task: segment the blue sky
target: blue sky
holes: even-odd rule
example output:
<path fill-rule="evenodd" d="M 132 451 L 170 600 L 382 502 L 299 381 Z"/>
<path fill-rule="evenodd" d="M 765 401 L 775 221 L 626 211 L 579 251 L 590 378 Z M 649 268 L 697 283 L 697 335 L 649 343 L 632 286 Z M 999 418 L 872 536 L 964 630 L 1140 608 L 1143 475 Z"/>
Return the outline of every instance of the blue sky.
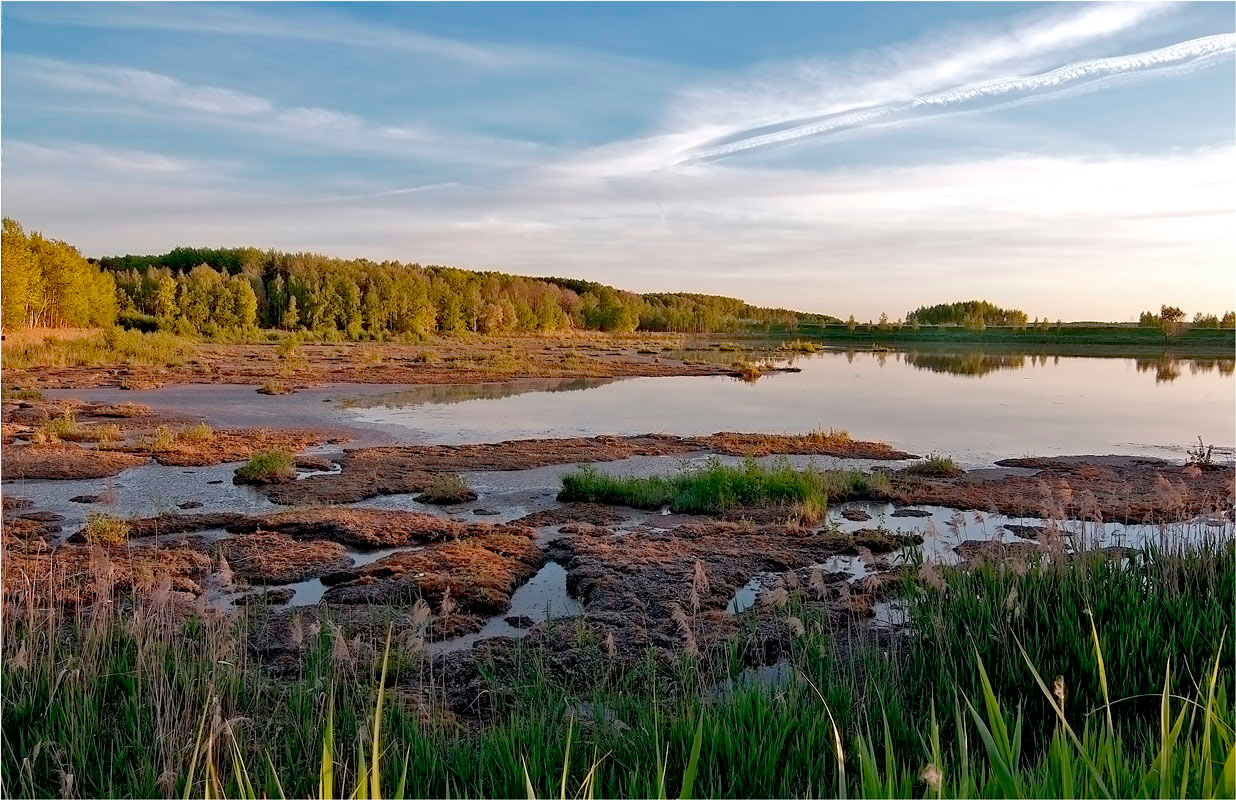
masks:
<path fill-rule="evenodd" d="M 1127 319 L 1164 301 L 1213 312 L 1236 306 L 1236 27 L 1233 4 L 836 3 L 744 4 L 53 4 L 5 2 L 2 11 L 3 212 L 95 255 L 163 251 L 177 245 L 246 245 L 597 279 L 634 290 L 693 290 L 845 315 L 897 317 L 920 304 L 979 296 L 1055 319 Z"/>

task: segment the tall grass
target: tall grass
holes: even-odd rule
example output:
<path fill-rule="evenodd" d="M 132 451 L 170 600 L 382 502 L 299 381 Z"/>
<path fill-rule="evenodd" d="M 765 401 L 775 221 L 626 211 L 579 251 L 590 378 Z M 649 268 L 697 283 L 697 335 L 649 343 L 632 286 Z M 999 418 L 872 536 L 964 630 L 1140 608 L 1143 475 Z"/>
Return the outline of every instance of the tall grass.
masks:
<path fill-rule="evenodd" d="M 60 338 L 49 336 L 38 342 L 21 340 L 3 344 L 3 363 L 5 368 L 18 370 L 40 367 L 106 366 L 123 365 L 177 366 L 185 363 L 195 348 L 190 341 L 166 332 L 145 333 L 117 328 L 109 328 L 74 338 Z"/>
<path fill-rule="evenodd" d="M 648 509 L 668 508 L 678 513 L 720 513 L 740 509 L 792 506 L 803 515 L 816 519 L 822 516 L 829 502 L 879 496 L 888 489 L 888 477 L 882 473 L 866 473 L 856 470 L 819 470 L 812 466 L 798 470 L 782 459 L 766 465 L 748 457 L 741 466 L 731 466 L 713 457 L 700 469 L 682 471 L 675 475 L 640 477 L 615 476 L 587 465 L 563 477 L 559 500 L 602 503 Z"/>
<path fill-rule="evenodd" d="M 1122 571 L 1076 560 L 1026 571 L 983 569 L 967 575 L 944 570 L 907 594 L 914 634 L 884 646 L 855 628 L 841 631 L 794 594 L 779 613 L 800 620 L 783 683 L 766 686 L 745 678 L 743 638 L 758 634 L 753 620 L 741 619 L 739 640 L 695 658 L 647 655 L 623 669 L 604 656 L 575 661 L 568 675 L 554 670 L 544 652 L 520 647 L 500 662 L 482 662 L 480 693 L 490 701 L 476 726 L 460 722 L 447 709 L 434 667 L 414 642 L 348 639 L 331 624 L 303 628 L 304 660 L 280 677 L 265 673 L 244 644 L 250 620 L 184 617 L 166 589 L 120 613 L 114 604 L 81 614 L 56 615 L 30 606 L 10 606 L 3 619 L 4 741 L 0 770 L 7 794 L 29 796 L 320 795 L 328 771 L 333 791 L 364 787 L 417 796 L 525 796 L 536 793 L 609 796 L 1150 796 L 1231 797 L 1236 789 L 1230 603 L 1236 560 L 1230 547 L 1209 546 L 1164 557 L 1151 552 Z M 1053 605 L 1032 612 L 1007 601 L 1014 588 L 1019 598 Z"/>

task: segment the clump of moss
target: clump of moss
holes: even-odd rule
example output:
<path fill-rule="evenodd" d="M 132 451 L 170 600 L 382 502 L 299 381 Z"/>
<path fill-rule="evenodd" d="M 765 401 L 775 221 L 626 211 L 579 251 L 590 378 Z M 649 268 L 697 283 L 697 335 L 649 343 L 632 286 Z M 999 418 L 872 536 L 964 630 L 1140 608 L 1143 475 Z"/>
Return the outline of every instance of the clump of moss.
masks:
<path fill-rule="evenodd" d="M 441 505 L 449 505 L 470 502 L 477 498 L 477 493 L 458 475 L 451 474 L 437 477 L 416 499 L 420 502 Z"/>
<path fill-rule="evenodd" d="M 262 484 L 282 482 L 295 479 L 297 473 L 294 459 L 289 452 L 278 450 L 258 452 L 244 465 L 237 469 L 233 481 L 239 484 L 243 483 Z"/>

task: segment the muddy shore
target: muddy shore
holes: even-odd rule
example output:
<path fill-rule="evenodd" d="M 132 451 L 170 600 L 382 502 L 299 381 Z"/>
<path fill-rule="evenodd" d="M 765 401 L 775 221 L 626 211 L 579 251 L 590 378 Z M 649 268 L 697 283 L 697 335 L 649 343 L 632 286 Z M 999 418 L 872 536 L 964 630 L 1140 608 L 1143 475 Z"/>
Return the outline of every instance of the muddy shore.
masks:
<path fill-rule="evenodd" d="M 185 363 L 164 367 L 139 365 L 108 367 L 74 366 L 6 370 L 6 384 L 35 390 L 107 387 L 144 388 L 190 383 L 275 384 L 285 390 L 334 383 L 435 385 L 500 382 L 524 378 L 604 378 L 731 374 L 728 364 L 689 363 L 669 355 L 682 349 L 685 337 L 672 335 L 598 336 L 579 334 L 559 337 L 489 337 L 467 336 L 434 339 L 418 344 L 384 343 L 301 344 L 298 359 L 280 358 L 273 343 L 234 344 L 197 342 Z"/>

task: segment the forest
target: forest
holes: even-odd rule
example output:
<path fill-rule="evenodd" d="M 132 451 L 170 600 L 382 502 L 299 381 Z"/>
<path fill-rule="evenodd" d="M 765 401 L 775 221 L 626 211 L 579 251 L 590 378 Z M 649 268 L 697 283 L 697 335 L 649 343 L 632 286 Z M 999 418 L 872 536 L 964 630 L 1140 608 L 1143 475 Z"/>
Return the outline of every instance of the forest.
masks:
<path fill-rule="evenodd" d="M 311 253 L 287 253 L 249 248 L 221 249 L 178 248 L 164 255 L 101 258 L 100 266 L 115 279 L 120 310 L 131 324 L 172 330 L 177 333 L 209 335 L 260 328 L 299 330 L 356 340 L 474 332 L 483 334 L 583 329 L 616 332 L 648 331 L 703 332 L 729 331 L 750 323 L 794 323 L 825 318 L 782 309 L 756 308 L 734 298 L 688 293 L 638 294 L 587 281 L 558 278 L 531 278 L 489 271 L 481 272 L 441 266 L 339 259 Z"/>
<path fill-rule="evenodd" d="M 801 322 L 820 324 L 833 318 L 788 310 L 754 307 L 737 298 L 689 293 L 635 293 L 588 281 L 563 278 L 533 278 L 495 272 L 362 259 L 340 259 L 312 253 L 289 253 L 253 248 L 177 248 L 163 255 L 130 255 L 89 259 L 65 242 L 26 232 L 17 221 L 5 218 L 3 232 L 3 328 L 104 326 L 116 323 L 145 330 L 164 330 L 183 335 L 245 335 L 264 328 L 302 331 L 331 338 L 378 340 L 458 333 L 548 332 L 575 329 L 606 331 L 722 332 L 753 324 L 796 326 Z"/>

